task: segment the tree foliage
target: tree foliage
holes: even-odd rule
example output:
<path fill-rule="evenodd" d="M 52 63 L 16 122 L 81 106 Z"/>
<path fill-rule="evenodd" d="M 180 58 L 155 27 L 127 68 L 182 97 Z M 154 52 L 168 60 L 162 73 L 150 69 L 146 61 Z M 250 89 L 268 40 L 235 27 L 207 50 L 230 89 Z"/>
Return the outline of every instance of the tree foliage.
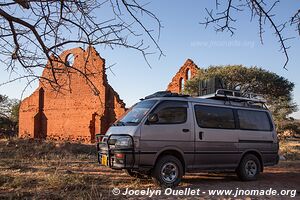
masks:
<path fill-rule="evenodd" d="M 199 89 L 199 81 L 214 77 L 220 78 L 224 83 L 224 88 L 226 89 L 239 90 L 244 93 L 245 92 L 255 93 L 263 95 L 265 99 L 266 97 L 268 107 L 272 112 L 276 122 L 278 122 L 287 119 L 288 115 L 296 111 L 297 111 L 297 105 L 293 102 L 293 98 L 292 94 L 294 86 L 294 84 L 285 78 L 274 73 L 257 67 L 245 67 L 241 65 L 230 65 L 226 66 L 211 66 L 206 69 L 199 69 L 198 76 L 187 82 L 185 86 L 185 92 L 194 95 L 198 93 Z"/>
<path fill-rule="evenodd" d="M 8 131 L 16 131 L 18 125 L 19 111 L 19 101 L 15 99 L 9 99 L 7 96 L 3 95 L 0 94 L 0 128 L 5 130 Z"/>

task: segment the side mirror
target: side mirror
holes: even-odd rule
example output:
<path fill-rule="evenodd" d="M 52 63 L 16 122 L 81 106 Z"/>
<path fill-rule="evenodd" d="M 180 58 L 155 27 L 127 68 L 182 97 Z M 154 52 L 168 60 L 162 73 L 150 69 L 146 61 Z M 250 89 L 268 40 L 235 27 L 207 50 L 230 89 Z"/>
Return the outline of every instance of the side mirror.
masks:
<path fill-rule="evenodd" d="M 154 123 L 158 122 L 158 115 L 155 113 L 153 113 L 149 115 L 148 118 L 148 122 L 150 123 Z"/>

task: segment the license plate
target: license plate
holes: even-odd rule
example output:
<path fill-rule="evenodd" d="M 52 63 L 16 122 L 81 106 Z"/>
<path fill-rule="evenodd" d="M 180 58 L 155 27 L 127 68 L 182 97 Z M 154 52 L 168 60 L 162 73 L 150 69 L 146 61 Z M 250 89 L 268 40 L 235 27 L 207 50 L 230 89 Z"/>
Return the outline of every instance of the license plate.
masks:
<path fill-rule="evenodd" d="M 101 158 L 101 164 L 105 166 L 107 166 L 107 156 L 106 155 L 102 155 Z"/>

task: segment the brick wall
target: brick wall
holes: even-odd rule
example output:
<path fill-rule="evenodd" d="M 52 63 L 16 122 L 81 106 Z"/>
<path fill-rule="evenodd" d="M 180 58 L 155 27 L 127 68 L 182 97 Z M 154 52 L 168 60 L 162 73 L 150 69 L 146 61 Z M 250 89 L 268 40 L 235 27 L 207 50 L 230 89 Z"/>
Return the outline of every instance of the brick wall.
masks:
<path fill-rule="evenodd" d="M 92 143 L 97 133 L 105 133 L 109 126 L 119 117 L 125 112 L 125 105 L 118 95 L 108 83 L 105 71 L 105 62 L 96 51 L 93 47 L 88 47 L 86 51 L 80 48 L 71 49 L 63 52 L 54 64 L 58 70 L 55 71 L 57 81 L 61 87 L 57 88 L 44 79 L 40 79 L 39 86 L 32 95 L 22 101 L 20 108 L 19 121 L 19 135 L 21 138 L 26 137 L 59 140 L 66 140 L 83 142 Z M 43 77 L 52 80 L 54 79 L 52 72 L 47 66 L 43 72 Z M 71 68 L 64 65 L 59 62 L 60 58 L 63 62 L 73 56 L 74 61 Z M 72 67 L 85 71 L 91 83 L 80 73 Z M 95 93 L 95 88 L 99 93 Z"/>
<path fill-rule="evenodd" d="M 183 91 L 184 85 L 186 81 L 196 76 L 199 68 L 197 66 L 191 59 L 187 59 L 183 66 L 182 66 L 172 79 L 167 88 L 167 90 L 176 93 L 182 93 Z"/>

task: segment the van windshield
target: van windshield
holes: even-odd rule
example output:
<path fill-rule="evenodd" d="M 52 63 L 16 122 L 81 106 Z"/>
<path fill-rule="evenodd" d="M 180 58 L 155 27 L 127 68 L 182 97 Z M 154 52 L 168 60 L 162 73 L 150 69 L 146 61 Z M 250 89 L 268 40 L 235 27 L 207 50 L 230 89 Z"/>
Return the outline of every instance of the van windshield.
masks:
<path fill-rule="evenodd" d="M 114 123 L 115 126 L 125 126 L 130 125 L 134 126 L 139 124 L 140 122 L 157 101 L 158 100 L 144 100 L 134 105 L 121 119 Z"/>

